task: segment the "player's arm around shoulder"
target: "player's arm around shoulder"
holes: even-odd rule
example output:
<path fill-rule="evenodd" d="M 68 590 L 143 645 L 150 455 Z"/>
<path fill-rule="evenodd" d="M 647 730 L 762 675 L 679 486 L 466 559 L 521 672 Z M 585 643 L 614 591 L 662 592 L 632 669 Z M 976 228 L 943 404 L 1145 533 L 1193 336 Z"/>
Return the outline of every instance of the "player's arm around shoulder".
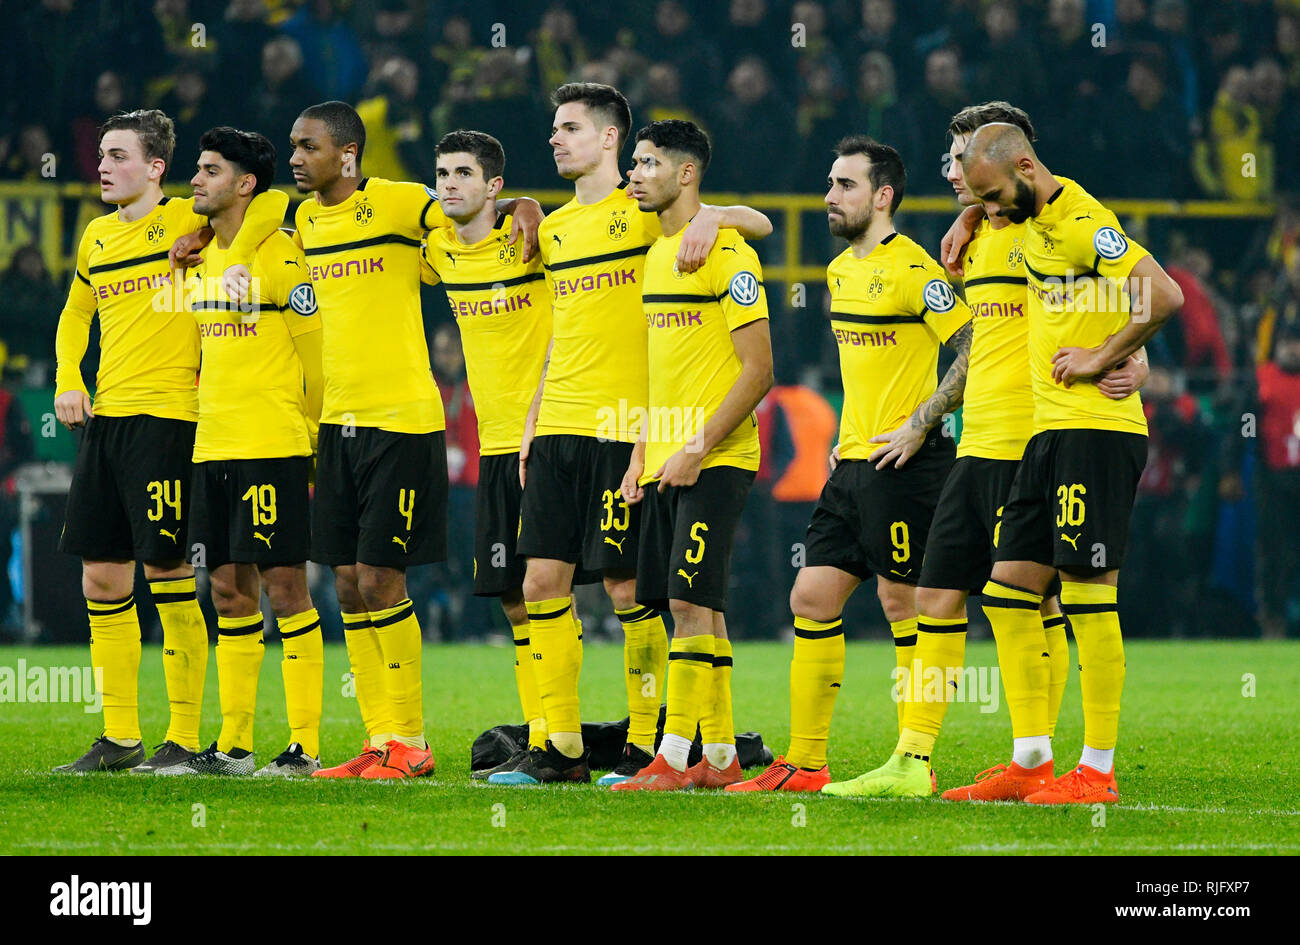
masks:
<path fill-rule="evenodd" d="M 321 317 L 304 252 L 296 243 L 285 237 L 272 253 L 259 254 L 259 270 L 262 264 L 274 269 L 272 301 L 280 307 L 303 372 L 306 403 L 306 415 L 313 454 L 316 448 L 317 433 L 323 400 L 324 379 L 323 370 Z"/>
<path fill-rule="evenodd" d="M 717 206 L 702 204 L 700 209 L 683 235 L 677 256 L 677 265 L 679 270 L 687 273 L 694 272 L 702 266 L 719 237 L 719 232 L 725 230 L 735 230 L 745 239 L 762 239 L 771 233 L 773 228 L 770 219 L 763 213 L 747 206 Z"/>

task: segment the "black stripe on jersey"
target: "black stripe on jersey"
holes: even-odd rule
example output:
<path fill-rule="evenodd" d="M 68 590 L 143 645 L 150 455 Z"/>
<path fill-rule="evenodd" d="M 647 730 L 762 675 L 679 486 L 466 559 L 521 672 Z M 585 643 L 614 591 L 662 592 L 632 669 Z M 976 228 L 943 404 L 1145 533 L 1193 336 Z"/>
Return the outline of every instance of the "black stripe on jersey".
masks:
<path fill-rule="evenodd" d="M 358 190 L 364 191 L 367 185 L 369 178 L 367 177 L 361 180 L 358 186 Z"/>
<path fill-rule="evenodd" d="M 999 284 L 1023 286 L 1027 285 L 1027 277 L 1005 276 L 988 276 L 965 280 L 964 287 L 968 289 L 977 286 L 991 284 Z"/>
<path fill-rule="evenodd" d="M 832 321 L 836 320 L 859 324 L 871 324 L 875 325 L 882 324 L 918 323 L 923 322 L 923 316 L 901 314 L 889 315 L 855 314 L 832 311 L 829 316 Z"/>
<path fill-rule="evenodd" d="M 75 276 L 82 281 L 87 285 L 90 286 L 91 284 L 88 278 L 77 271 Z"/>
<path fill-rule="evenodd" d="M 269 302 L 256 303 L 254 306 L 247 303 L 237 303 L 232 301 L 214 300 L 205 300 L 191 303 L 191 311 L 215 310 L 244 312 L 283 311 L 285 307 Z"/>
<path fill-rule="evenodd" d="M 415 247 L 419 247 L 422 242 L 418 239 L 407 237 L 397 234 L 388 234 L 367 239 L 304 249 L 305 255 L 309 256 L 336 253 L 376 245 L 391 243 Z"/>
<path fill-rule="evenodd" d="M 429 229 L 426 218 L 427 214 L 432 206 L 438 201 L 431 197 L 422 210 L 419 220 L 421 229 Z"/>
<path fill-rule="evenodd" d="M 111 263 L 89 266 L 88 273 L 93 274 L 164 260 L 168 258 L 168 250 L 157 253 L 128 259 Z"/>
<path fill-rule="evenodd" d="M 707 294 L 647 294 L 643 295 L 643 302 L 718 302 L 723 297 Z"/>
<path fill-rule="evenodd" d="M 546 266 L 548 270 L 553 271 L 563 269 L 644 255 L 648 252 L 649 246 L 640 246 L 626 250 L 602 254 L 561 262 Z"/>
<path fill-rule="evenodd" d="M 544 273 L 539 271 L 508 279 L 491 282 L 471 283 L 457 283 L 443 282 L 444 288 L 449 291 L 483 291 L 504 288 L 544 279 Z"/>
<path fill-rule="evenodd" d="M 1031 267 L 1026 260 L 1025 265 L 1026 269 L 1033 278 L 1041 282 L 1045 282 L 1049 279 L 1054 279 L 1063 282 L 1069 277 L 1075 280 L 1100 276 L 1100 273 L 1094 269 L 1078 273 L 1070 273 L 1057 275 L 1041 273 Z"/>

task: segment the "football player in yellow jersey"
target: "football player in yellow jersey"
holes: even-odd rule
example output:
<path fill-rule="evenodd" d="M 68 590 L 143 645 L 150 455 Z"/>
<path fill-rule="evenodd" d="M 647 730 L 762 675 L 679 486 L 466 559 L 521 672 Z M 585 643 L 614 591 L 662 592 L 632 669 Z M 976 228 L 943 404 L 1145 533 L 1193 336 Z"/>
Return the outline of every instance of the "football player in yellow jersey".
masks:
<path fill-rule="evenodd" d="M 624 759 L 601 783 L 624 781 L 652 759 L 667 652 L 667 638 L 661 614 L 636 602 L 636 566 L 640 508 L 626 504 L 619 490 L 638 431 L 633 418 L 647 403 L 646 327 L 640 302 L 645 253 L 660 233 L 656 215 L 639 210 L 622 188 L 618 157 L 632 126 L 627 99 L 613 87 L 592 83 L 562 85 L 551 97 L 556 109 L 550 142 L 559 175 L 574 182 L 575 199 L 550 215 L 538 234 L 553 298 L 553 344 L 550 359 L 526 426 L 520 452 L 520 474 L 524 489 L 518 550 L 527 560 L 524 588 L 538 686 L 549 736 L 547 749 L 535 751 L 513 771 L 493 773 L 488 783 L 517 784 L 590 780 L 581 734 L 577 683 L 582 659 L 580 628 L 571 612 L 570 596 L 577 561 L 604 573 L 604 585 L 625 632 L 625 673 L 630 723 Z M 762 238 L 772 227 L 762 214 L 743 208 L 703 208 L 684 240 L 678 259 L 686 271 L 694 271 L 715 241 L 719 225 L 735 227 L 748 237 Z"/>
<path fill-rule="evenodd" d="M 191 759 L 159 770 L 158 775 L 243 775 L 255 773 L 253 722 L 263 650 L 261 593 L 264 586 L 278 624 L 284 649 L 282 668 L 291 735 L 289 748 L 255 774 L 300 777 L 318 769 L 323 662 L 320 620 L 307 591 L 306 562 L 310 550 L 308 480 L 322 395 L 321 324 L 304 254 L 287 234 L 277 231 L 260 244 L 250 268 L 252 296 L 243 304 L 231 302 L 218 276 L 253 198 L 268 188 L 275 171 L 275 149 L 266 137 L 222 126 L 205 132 L 193 185 L 196 210 L 206 215 L 216 236 L 201 265 L 189 270 L 180 301 L 199 323 L 203 356 L 193 474 L 195 565 L 208 568 L 219 627 L 216 656 L 223 725 L 215 743 Z"/>
<path fill-rule="evenodd" d="M 453 224 L 430 232 L 423 255 L 429 281 L 442 281 L 462 339 L 467 375 L 477 414 L 480 450 L 474 537 L 474 594 L 499 598 L 514 635 L 516 683 L 529 733 L 528 745 L 497 767 L 472 773 L 477 780 L 518 766 L 531 748 L 544 748 L 546 731 L 534 675 L 528 616 L 522 593 L 524 561 L 515 554 L 522 490 L 519 477 L 519 452 L 526 417 L 538 386 L 551 337 L 551 297 L 539 256 L 525 262 L 521 248 L 507 242 L 512 219 L 498 210 L 495 201 L 503 185 L 505 154 L 497 139 L 480 131 L 450 131 L 436 145 L 438 202 Z M 586 582 L 599 580 L 599 574 L 584 576 Z"/>
<path fill-rule="evenodd" d="M 187 562 L 191 466 L 197 411 L 195 380 L 199 365 L 199 332 L 191 314 L 165 305 L 173 281 L 167 249 L 178 235 L 205 225 L 190 199 L 165 198 L 161 190 L 175 147 L 173 122 L 159 110 L 144 110 L 113 116 L 101 127 L 99 168 L 102 199 L 118 209 L 89 223 L 81 239 L 74 278 L 57 330 L 56 417 L 71 429 L 86 427 L 78 451 L 60 548 L 83 558 L 83 588 L 89 614 L 92 664 L 103 673 L 104 734 L 84 756 L 56 771 L 152 770 L 190 758 L 199 749 L 199 719 L 207 657 L 207 627 L 197 603 L 193 569 Z M 142 635 L 132 594 L 136 559 L 142 562 L 163 628 L 163 663 L 171 712 L 169 728 L 157 752 L 145 762 L 138 715 L 138 675 Z M 244 262 L 282 220 L 288 198 L 278 193 L 259 195 L 251 204 L 247 223 L 227 254 L 231 262 Z M 93 403 L 80 373 L 92 319 L 98 315 L 101 332 L 101 358 Z"/>
<path fill-rule="evenodd" d="M 1024 225 L 995 217 L 984 220 L 966 251 L 964 296 L 972 312 L 974 332 L 962 409 L 963 427 L 956 460 L 941 493 L 926 545 L 917 597 L 917 643 L 911 666 L 902 678 L 903 729 L 893 755 L 862 787 L 868 796 L 925 796 L 931 793 L 929 760 L 952 693 L 949 683 L 961 673 L 965 647 L 967 594 L 979 593 L 989 578 L 1000 513 L 1033 426 L 1033 403 L 1029 372 L 1026 282 L 1023 264 Z M 973 785 L 944 792 L 945 799 L 1004 800 L 1052 780 L 1050 758 L 1044 770 L 1037 770 L 1036 739 L 1017 734 L 1012 766 L 998 766 Z M 1004 121 L 1018 125 L 1032 141 L 1035 132 L 1027 114 L 1005 102 L 990 102 L 964 108 L 949 122 L 950 149 L 946 175 L 960 204 L 976 204 L 961 176 L 961 153 L 973 131 L 987 122 Z M 1041 612 L 1051 670 L 1048 703 L 1048 736 L 1053 731 L 1068 671 L 1069 656 L 1064 621 L 1052 587 L 1044 598 Z M 1136 356 L 1107 379 L 1125 397 L 1146 378 Z"/>
<path fill-rule="evenodd" d="M 1048 666 L 1026 657 L 1043 651 L 1044 633 L 1038 610 L 1054 574 L 1060 574 L 1062 610 L 1069 618 L 1077 642 L 1085 729 L 1080 765 L 1023 799 L 1036 804 L 1113 802 L 1119 798 L 1113 760 L 1124 674 L 1124 656 L 1117 610 L 1117 585 L 1137 483 L 1146 459 L 1146 424 L 1139 396 L 1110 400 L 1096 381 L 1139 350 L 1183 303 L 1180 289 L 1147 252 L 1124 234 L 1115 216 L 1073 181 L 1055 177 L 1040 161 L 1021 127 L 996 121 L 976 129 L 961 154 L 965 183 L 990 216 L 1028 223 L 1024 251 L 1028 288 L 1030 378 L 1034 395 L 1034 429 L 1004 507 L 991 578 L 983 590 L 983 606 L 998 639 L 999 659 L 1024 668 L 1020 711 L 1033 720 L 1032 730 L 1046 732 Z M 1014 680 L 1006 679 L 1009 704 Z"/>
<path fill-rule="evenodd" d="M 727 787 L 732 791 L 813 791 L 852 796 L 862 791 L 861 779 L 831 784 L 826 749 L 835 698 L 843 678 L 845 651 L 841 612 L 858 584 L 875 574 L 877 594 L 893 634 L 898 667 L 910 665 L 917 629 L 915 595 L 928 529 L 956 448 L 948 431 L 936 428 L 941 418 L 961 403 L 973 330 L 967 305 L 955 295 L 942 269 L 917 244 L 894 230 L 893 217 L 903 197 L 907 175 L 896 149 L 856 135 L 839 142 L 826 197 L 831 234 L 847 239 L 851 245 L 827 269 L 831 298 L 831 326 L 838 345 L 845 396 L 836 463 L 808 526 L 805 561 L 791 594 L 796 639 L 791 669 L 791 740 L 789 752 L 754 779 Z M 941 342 L 957 352 L 956 361 L 937 385 L 937 354 Z"/>
<path fill-rule="evenodd" d="M 676 267 L 676 250 L 700 207 L 699 186 L 712 152 L 708 137 L 693 122 L 666 119 L 639 130 L 628 187 L 641 209 L 657 212 L 663 234 L 646 254 L 643 302 L 648 331 L 649 396 L 646 419 L 620 489 L 628 504 L 644 503 L 639 540 L 637 602 L 671 612 L 675 627 L 669 655 L 667 713 L 662 741 L 653 760 L 633 777 L 611 786 L 616 791 L 722 788 L 743 778 L 735 749 L 730 686 L 733 658 L 724 618 L 734 536 L 759 464 L 759 439 L 754 410 L 772 385 L 772 355 L 761 267 L 754 251 L 734 230 L 722 233 L 699 271 L 687 275 Z M 703 758 L 688 768 L 688 755 L 698 726 L 703 740 Z"/>

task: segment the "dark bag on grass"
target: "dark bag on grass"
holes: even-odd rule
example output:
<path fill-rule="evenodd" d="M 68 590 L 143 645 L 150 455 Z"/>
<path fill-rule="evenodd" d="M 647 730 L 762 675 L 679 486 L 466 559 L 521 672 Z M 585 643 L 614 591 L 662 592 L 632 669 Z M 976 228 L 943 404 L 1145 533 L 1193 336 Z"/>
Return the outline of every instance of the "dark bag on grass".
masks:
<path fill-rule="evenodd" d="M 519 749 L 528 745 L 528 726 L 507 724 L 497 726 L 483 733 L 475 740 L 471 749 L 471 770 L 476 771 L 492 768 L 504 762 Z M 589 766 L 593 769 L 613 769 L 622 758 L 630 719 L 625 718 L 618 722 L 582 723 L 583 740 L 590 753 Z M 760 733 L 748 732 L 736 734 L 737 755 L 742 769 L 770 765 L 774 758 L 773 753 L 764 745 Z M 689 754 L 688 764 L 695 765 L 702 758 L 702 744 L 698 729 Z M 666 716 L 666 706 L 661 706 L 656 739 L 656 749 L 662 737 Z"/>

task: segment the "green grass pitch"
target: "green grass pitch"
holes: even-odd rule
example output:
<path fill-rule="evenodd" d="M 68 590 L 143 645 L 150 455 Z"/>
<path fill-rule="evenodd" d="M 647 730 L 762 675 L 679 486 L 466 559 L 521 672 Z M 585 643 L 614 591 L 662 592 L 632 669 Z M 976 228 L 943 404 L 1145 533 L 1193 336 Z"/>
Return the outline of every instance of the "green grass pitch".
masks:
<path fill-rule="evenodd" d="M 1034 809 L 1023 805 L 966 805 L 930 800 L 853 801 L 804 795 L 619 795 L 594 786 L 506 789 L 469 782 L 469 743 L 485 727 L 518 717 L 510 647 L 430 646 L 424 656 L 426 724 L 439 767 L 433 778 L 401 783 L 164 779 L 127 775 L 68 777 L 44 773 L 89 748 L 100 723 L 79 704 L 0 703 L 0 854 L 182 854 L 619 853 L 623 854 L 908 853 L 1296 854 L 1300 847 L 1296 729 L 1300 728 L 1300 649 L 1295 644 L 1255 642 L 1130 642 L 1118 761 L 1121 801 L 1100 814 L 1089 808 Z M 896 737 L 896 714 L 887 690 L 893 650 L 887 643 L 852 643 L 831 737 L 831 773 L 844 779 L 885 761 Z M 735 715 L 740 729 L 760 730 L 775 753 L 785 750 L 788 733 L 788 645 L 740 642 L 735 650 Z M 1003 704 L 991 715 L 968 703 L 952 705 L 934 761 L 941 789 L 963 783 L 1009 754 L 1009 725 Z M 355 755 L 361 735 L 355 703 L 341 694 L 347 656 L 338 645 L 327 646 L 322 744 L 326 764 Z M 620 646 L 588 645 L 581 679 L 584 717 L 613 720 L 626 714 Z M 258 764 L 267 762 L 286 744 L 278 645 L 270 643 L 263 666 L 256 729 Z M 167 721 L 160 652 L 146 644 L 141 684 L 141 712 L 147 746 L 160 741 Z M 1058 769 L 1076 760 L 1083 736 L 1077 670 L 1072 673 L 1056 738 Z M 0 667 L 86 665 L 86 648 L 0 648 Z M 214 663 L 209 661 L 202 736 L 210 742 L 220 725 Z M 967 666 L 993 666 L 993 644 L 979 641 L 968 646 Z"/>

